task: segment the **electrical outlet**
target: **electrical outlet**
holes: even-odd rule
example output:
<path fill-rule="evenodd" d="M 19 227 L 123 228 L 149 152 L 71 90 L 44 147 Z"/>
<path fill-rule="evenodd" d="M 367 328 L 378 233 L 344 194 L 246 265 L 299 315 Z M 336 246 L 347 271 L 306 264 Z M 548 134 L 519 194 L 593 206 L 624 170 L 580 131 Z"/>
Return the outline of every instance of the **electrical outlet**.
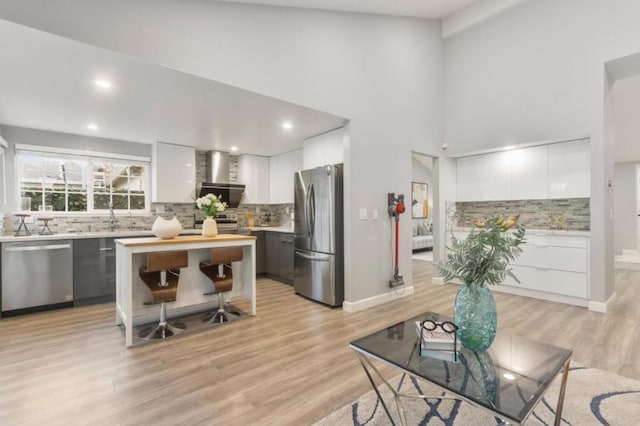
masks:
<path fill-rule="evenodd" d="M 368 218 L 368 212 L 366 208 L 364 209 L 360 209 L 359 216 L 361 221 L 362 220 L 367 220 Z"/>
<path fill-rule="evenodd" d="M 165 213 L 165 205 L 163 204 L 157 204 L 155 208 L 157 214 L 158 213 Z"/>
<path fill-rule="evenodd" d="M 373 209 L 372 212 L 372 219 L 374 220 L 378 220 L 379 216 L 378 209 Z"/>

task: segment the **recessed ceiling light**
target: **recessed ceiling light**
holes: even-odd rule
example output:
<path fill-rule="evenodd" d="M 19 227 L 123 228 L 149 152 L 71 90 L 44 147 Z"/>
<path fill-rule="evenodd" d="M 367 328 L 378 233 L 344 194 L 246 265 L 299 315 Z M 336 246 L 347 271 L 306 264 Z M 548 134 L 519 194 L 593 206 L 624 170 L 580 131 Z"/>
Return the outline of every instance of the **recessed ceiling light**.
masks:
<path fill-rule="evenodd" d="M 186 167 L 191 167 L 192 165 L 192 163 L 186 163 Z"/>
<path fill-rule="evenodd" d="M 95 85 L 102 88 L 108 89 L 112 86 L 110 82 L 105 80 L 97 80 L 96 82 L 95 80 Z"/>
<path fill-rule="evenodd" d="M 511 381 L 515 380 L 515 376 L 512 374 L 508 373 L 504 373 L 503 376 L 506 379 L 510 381 Z"/>
<path fill-rule="evenodd" d="M 282 128 L 288 130 L 293 128 L 293 124 L 292 123 L 287 121 L 282 124 Z"/>
<path fill-rule="evenodd" d="M 238 151 L 238 147 L 236 146 L 232 146 L 231 145 L 230 150 L 236 152 L 234 151 Z"/>
<path fill-rule="evenodd" d="M 510 150 L 514 148 L 514 146 L 510 145 L 506 146 L 502 149 L 506 150 Z"/>
<path fill-rule="evenodd" d="M 87 127 L 90 130 L 98 130 L 99 127 L 95 124 L 91 123 L 92 124 L 88 124 Z"/>

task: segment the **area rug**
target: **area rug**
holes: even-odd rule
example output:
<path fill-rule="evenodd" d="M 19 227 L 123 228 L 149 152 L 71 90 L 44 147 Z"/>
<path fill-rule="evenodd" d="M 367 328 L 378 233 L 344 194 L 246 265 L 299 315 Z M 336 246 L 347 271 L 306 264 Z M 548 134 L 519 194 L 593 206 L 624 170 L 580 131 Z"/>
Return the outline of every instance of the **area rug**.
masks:
<path fill-rule="evenodd" d="M 561 425 L 579 426 L 590 425 L 631 425 L 640 424 L 640 382 L 636 381 L 597 369 L 583 367 L 572 363 L 566 392 Z M 427 401 L 403 397 L 402 402 L 408 425 L 452 425 L 469 426 L 504 425 L 502 421 L 486 412 L 461 401 L 432 399 Z M 375 392 L 371 390 L 356 401 L 343 407 L 316 423 L 316 426 L 366 425 L 370 426 L 391 424 L 382 406 L 378 401 Z M 524 424 L 528 426 L 533 425 L 553 425 L 558 393 L 560 386 L 559 377 L 551 386 L 533 412 Z M 399 375 L 390 382 L 396 387 L 401 382 L 401 391 L 406 392 L 433 395 L 442 395 L 437 389 L 428 383 Z M 386 386 L 380 386 L 380 390 L 396 424 L 400 424 L 396 407 Z"/>

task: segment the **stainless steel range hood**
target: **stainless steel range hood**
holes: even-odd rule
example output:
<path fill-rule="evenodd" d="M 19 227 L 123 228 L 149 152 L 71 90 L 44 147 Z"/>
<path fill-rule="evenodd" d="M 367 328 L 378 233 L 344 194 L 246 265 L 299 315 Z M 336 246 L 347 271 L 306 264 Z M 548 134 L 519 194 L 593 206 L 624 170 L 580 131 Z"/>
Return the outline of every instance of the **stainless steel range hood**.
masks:
<path fill-rule="evenodd" d="M 229 166 L 230 160 L 228 152 L 218 151 L 207 151 L 206 156 L 206 182 L 225 183 L 230 183 L 230 170 Z"/>
<path fill-rule="evenodd" d="M 245 185 L 230 183 L 229 166 L 229 153 L 221 151 L 208 151 L 206 158 L 206 181 L 201 184 L 200 190 L 198 196 L 201 197 L 212 192 L 215 196 L 222 195 L 222 200 L 226 202 L 230 208 L 237 208 L 244 194 L 245 189 Z"/>

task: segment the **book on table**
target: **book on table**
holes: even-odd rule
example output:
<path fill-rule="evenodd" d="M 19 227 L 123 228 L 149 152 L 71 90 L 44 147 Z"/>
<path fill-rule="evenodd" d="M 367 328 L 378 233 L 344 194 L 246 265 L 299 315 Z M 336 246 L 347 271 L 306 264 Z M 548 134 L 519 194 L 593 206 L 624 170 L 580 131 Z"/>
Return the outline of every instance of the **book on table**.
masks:
<path fill-rule="evenodd" d="M 440 360 L 452 362 L 458 362 L 458 354 L 456 351 L 442 350 L 437 350 L 421 349 L 420 355 L 422 358 L 426 357 L 435 359 Z"/>
<path fill-rule="evenodd" d="M 460 350 L 462 344 L 456 338 L 455 332 L 447 332 L 438 327 L 433 330 L 428 330 L 422 327 L 422 323 L 416 320 L 415 325 L 416 331 L 421 340 L 421 350 L 428 351 L 449 351 Z"/>

